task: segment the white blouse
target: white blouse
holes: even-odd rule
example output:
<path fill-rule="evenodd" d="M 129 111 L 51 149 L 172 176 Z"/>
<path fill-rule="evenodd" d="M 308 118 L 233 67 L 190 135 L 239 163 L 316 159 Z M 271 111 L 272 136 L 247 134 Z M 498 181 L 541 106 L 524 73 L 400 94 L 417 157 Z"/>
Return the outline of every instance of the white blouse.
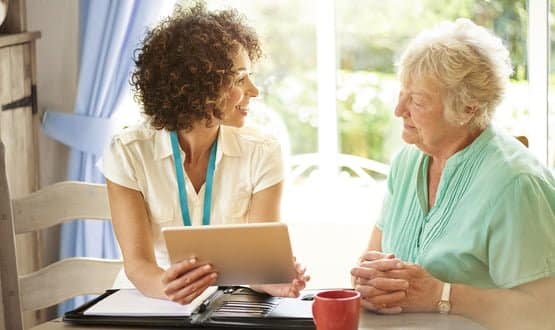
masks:
<path fill-rule="evenodd" d="M 169 258 L 161 232 L 161 228 L 171 226 L 183 226 L 178 190 L 169 132 L 164 130 L 156 130 L 144 125 L 127 128 L 113 138 L 110 145 L 105 150 L 102 161 L 97 165 L 106 178 L 115 183 L 141 192 L 144 197 L 152 229 L 155 255 L 159 266 L 163 268 L 169 267 Z M 219 135 L 213 186 L 210 224 L 227 224 L 246 223 L 250 202 L 253 194 L 283 181 L 284 169 L 281 148 L 276 139 L 264 135 L 252 128 L 240 128 L 221 126 Z M 188 204 L 192 226 L 202 225 L 203 204 L 205 187 L 203 185 L 197 194 L 189 178 L 184 171 Z M 113 287 L 133 287 L 122 270 Z M 186 154 L 181 150 L 182 160 Z"/>

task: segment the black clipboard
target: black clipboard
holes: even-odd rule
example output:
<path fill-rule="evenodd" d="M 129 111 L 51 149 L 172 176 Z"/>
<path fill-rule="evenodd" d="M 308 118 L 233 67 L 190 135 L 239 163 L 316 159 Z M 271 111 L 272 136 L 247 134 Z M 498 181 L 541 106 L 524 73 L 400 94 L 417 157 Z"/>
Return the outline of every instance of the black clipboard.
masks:
<path fill-rule="evenodd" d="M 65 313 L 63 317 L 64 322 L 87 325 L 103 325 L 153 327 L 182 328 L 198 329 L 203 328 L 232 329 L 289 329 L 310 330 L 315 329 L 311 311 L 312 303 L 311 299 L 287 298 L 274 297 L 254 291 L 246 287 L 238 286 L 231 287 L 220 287 L 192 312 L 190 316 L 112 316 L 90 315 L 83 314 L 86 310 L 103 299 L 118 291 L 117 289 L 108 290 L 103 294 L 71 311 Z"/>

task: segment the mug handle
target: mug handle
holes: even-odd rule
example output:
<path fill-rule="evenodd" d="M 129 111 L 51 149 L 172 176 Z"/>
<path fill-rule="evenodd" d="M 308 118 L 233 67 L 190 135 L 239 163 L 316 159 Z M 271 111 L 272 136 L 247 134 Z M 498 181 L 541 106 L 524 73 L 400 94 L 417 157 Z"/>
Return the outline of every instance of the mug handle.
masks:
<path fill-rule="evenodd" d="M 313 304 L 312 305 L 312 313 L 314 322 L 317 328 L 318 328 L 317 320 L 316 315 L 318 310 L 317 301 L 318 300 L 314 300 Z"/>

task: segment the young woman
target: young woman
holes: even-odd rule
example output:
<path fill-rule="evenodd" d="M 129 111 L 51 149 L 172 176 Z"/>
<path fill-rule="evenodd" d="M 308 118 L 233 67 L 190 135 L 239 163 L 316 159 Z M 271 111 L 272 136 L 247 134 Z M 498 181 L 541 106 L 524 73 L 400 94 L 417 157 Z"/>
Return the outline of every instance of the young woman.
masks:
<path fill-rule="evenodd" d="M 136 69 L 131 79 L 134 89 L 148 119 L 148 124 L 125 130 L 114 138 L 104 155 L 102 170 L 106 178 L 114 228 L 123 254 L 125 274 L 121 273 L 115 286 L 119 287 L 133 285 L 147 296 L 165 298 L 184 304 L 190 302 L 216 281 L 218 275 L 211 265 L 198 266 L 194 259 L 170 265 L 160 229 L 167 226 L 190 226 L 271 221 L 278 221 L 283 177 L 283 165 L 280 147 L 276 140 L 250 130 L 246 131 L 240 128 L 249 112 L 249 101 L 259 93 L 252 80 L 252 62 L 260 58 L 261 52 L 257 36 L 253 30 L 244 24 L 242 17 L 234 10 L 208 12 L 202 4 L 188 9 L 179 9 L 148 32 L 136 55 Z M 277 296 L 297 296 L 309 278 L 297 263 L 298 276 L 291 284 L 258 286 L 254 288 Z"/>

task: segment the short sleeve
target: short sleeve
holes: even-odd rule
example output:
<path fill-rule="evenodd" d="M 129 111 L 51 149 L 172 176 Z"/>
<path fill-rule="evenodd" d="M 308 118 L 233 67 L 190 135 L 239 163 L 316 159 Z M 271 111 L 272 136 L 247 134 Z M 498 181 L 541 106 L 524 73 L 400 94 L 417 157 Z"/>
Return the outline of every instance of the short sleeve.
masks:
<path fill-rule="evenodd" d="M 383 232 L 386 222 L 388 211 L 391 206 L 393 197 L 393 187 L 395 186 L 394 182 L 396 177 L 397 168 L 401 162 L 400 159 L 404 156 L 403 152 L 398 153 L 393 159 L 390 169 L 389 173 L 386 180 L 387 184 L 387 190 L 386 190 L 381 209 L 381 211 L 377 220 L 376 223 L 377 228 Z"/>
<path fill-rule="evenodd" d="M 106 178 L 107 179 L 115 183 L 134 190 L 140 190 L 137 181 L 134 168 L 129 151 L 126 146 L 118 136 L 117 136 L 112 139 L 110 144 L 106 148 L 102 157 L 96 165 Z"/>
<path fill-rule="evenodd" d="M 253 157 L 252 177 L 253 187 L 253 193 L 256 193 L 283 181 L 284 175 L 284 161 L 282 153 L 281 146 L 277 140 L 269 138 L 255 149 Z"/>
<path fill-rule="evenodd" d="M 510 288 L 545 277 L 555 275 L 555 191 L 553 185 L 541 179 L 527 175 L 521 175 L 508 185 L 496 200 L 492 212 L 493 216 L 488 229 L 488 259 L 490 275 L 497 286 L 506 288 Z"/>
<path fill-rule="evenodd" d="M 388 210 L 391 206 L 392 194 L 392 192 L 393 194 L 391 181 L 392 181 L 391 175 L 389 175 L 387 179 L 387 190 L 382 204 L 381 211 L 378 218 L 376 222 L 376 227 L 382 231 L 383 233 L 383 229 L 385 225 L 386 219 L 386 215 L 388 211 Z"/>

